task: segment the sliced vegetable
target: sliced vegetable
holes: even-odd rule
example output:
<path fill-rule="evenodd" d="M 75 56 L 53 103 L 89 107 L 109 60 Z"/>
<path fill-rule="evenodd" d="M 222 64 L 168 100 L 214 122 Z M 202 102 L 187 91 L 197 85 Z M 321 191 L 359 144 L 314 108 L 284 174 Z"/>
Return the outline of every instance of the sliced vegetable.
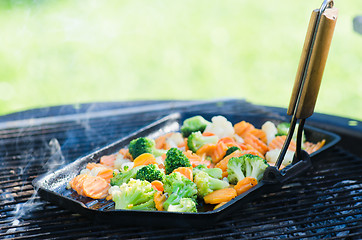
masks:
<path fill-rule="evenodd" d="M 83 184 L 83 191 L 85 196 L 95 199 L 101 199 L 106 198 L 108 194 L 108 190 L 110 187 L 110 186 L 106 180 L 98 176 L 87 176 L 84 181 Z"/>
<path fill-rule="evenodd" d="M 152 187 L 156 190 L 162 192 L 164 191 L 163 183 L 162 182 L 158 180 L 155 180 L 151 182 Z"/>
<path fill-rule="evenodd" d="M 247 191 L 253 187 L 258 183 L 256 179 L 252 177 L 245 177 L 245 178 L 239 181 L 234 187 L 237 193 L 237 195 L 239 195 Z"/>
<path fill-rule="evenodd" d="M 164 210 L 163 205 L 166 200 L 166 195 L 161 192 L 162 191 L 158 191 L 154 193 L 154 198 L 155 206 L 158 211 L 162 211 Z"/>
<path fill-rule="evenodd" d="M 180 167 L 176 169 L 172 172 L 178 172 L 182 174 L 184 176 L 192 181 L 193 181 L 193 176 L 192 167 Z"/>
<path fill-rule="evenodd" d="M 218 204 L 223 202 L 227 202 L 231 200 L 237 196 L 237 193 L 235 189 L 233 188 L 226 188 L 218 190 L 217 190 L 205 196 L 204 199 L 205 203 L 210 204 Z"/>
<path fill-rule="evenodd" d="M 145 165 L 153 164 L 157 164 L 156 158 L 151 154 L 149 153 L 144 153 L 140 155 L 135 159 L 134 160 L 134 166 L 133 166 L 134 168 L 138 166 Z"/>

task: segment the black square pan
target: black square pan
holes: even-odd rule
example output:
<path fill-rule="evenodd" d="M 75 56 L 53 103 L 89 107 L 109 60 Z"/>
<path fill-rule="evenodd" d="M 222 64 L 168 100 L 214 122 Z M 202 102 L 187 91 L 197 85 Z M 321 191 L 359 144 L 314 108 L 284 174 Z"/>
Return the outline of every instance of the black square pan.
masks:
<path fill-rule="evenodd" d="M 183 122 L 183 120 L 194 115 L 183 113 L 176 113 L 167 116 L 149 125 L 130 135 L 85 156 L 78 158 L 73 162 L 55 171 L 49 172 L 37 178 L 33 181 L 33 185 L 41 197 L 47 200 L 70 210 L 92 218 L 97 221 L 107 223 L 123 225 L 129 226 L 142 224 L 144 226 L 209 226 L 228 216 L 234 212 L 239 211 L 245 203 L 265 193 L 275 191 L 280 187 L 283 181 L 280 182 L 260 181 L 257 186 L 242 194 L 216 210 L 212 210 L 209 206 L 199 206 L 199 213 L 180 213 L 160 211 L 115 210 L 113 202 L 104 200 L 96 200 L 78 195 L 75 191 L 67 188 L 69 181 L 77 175 L 90 162 L 98 162 L 101 156 L 116 153 L 123 147 L 127 146 L 132 139 L 144 136 L 155 138 L 165 133 L 173 131 L 178 131 Z M 305 128 L 306 140 L 316 142 L 326 139 L 326 143 L 323 148 L 313 153 L 311 157 L 315 156 L 326 150 L 337 143 L 341 139 L 338 135 L 322 130 L 306 126 Z M 252 123 L 255 127 L 260 128 L 263 123 L 269 120 L 275 123 L 280 123 L 283 119 L 272 118 L 268 118 L 256 115 L 233 115 L 223 114 L 228 120 L 234 124 L 243 120 Z M 292 177 L 306 168 L 300 168 L 296 165 L 290 166 Z M 200 113 L 205 119 L 210 120 L 214 115 Z"/>

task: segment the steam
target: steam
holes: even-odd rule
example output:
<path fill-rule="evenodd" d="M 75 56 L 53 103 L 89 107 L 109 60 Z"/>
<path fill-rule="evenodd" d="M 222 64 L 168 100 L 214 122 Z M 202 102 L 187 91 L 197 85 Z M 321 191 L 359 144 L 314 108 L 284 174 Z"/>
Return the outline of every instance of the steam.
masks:
<path fill-rule="evenodd" d="M 38 208 L 42 209 L 43 202 L 41 202 L 37 196 L 38 188 L 35 188 L 30 198 L 25 202 L 16 204 L 15 209 L 12 213 L 14 216 L 9 228 L 6 233 L 14 233 L 21 228 L 21 222 L 22 218 Z M 61 147 L 57 139 L 53 138 L 49 142 L 46 147 L 50 150 L 50 157 L 46 162 L 43 167 L 47 173 L 51 172 L 60 167 L 65 163 L 65 159 L 62 153 Z M 1 197 L 6 199 L 9 201 L 16 202 L 12 194 L 13 193 L 3 192 L 1 190 Z M 24 169 L 20 169 L 20 172 L 24 172 Z M 27 165 L 25 169 L 29 166 Z"/>
<path fill-rule="evenodd" d="M 65 163 L 65 159 L 62 153 L 61 147 L 58 140 L 56 138 L 52 138 L 49 143 L 49 147 L 51 155 L 47 162 L 45 163 L 43 167 L 47 170 L 47 172 L 53 171 L 61 166 Z"/>

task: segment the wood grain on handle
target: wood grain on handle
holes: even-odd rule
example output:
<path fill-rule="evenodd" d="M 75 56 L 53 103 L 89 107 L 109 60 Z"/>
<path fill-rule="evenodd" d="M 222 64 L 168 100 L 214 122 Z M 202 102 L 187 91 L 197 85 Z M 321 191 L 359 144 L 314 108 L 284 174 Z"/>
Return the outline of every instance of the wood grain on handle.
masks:
<path fill-rule="evenodd" d="M 337 8 L 328 8 L 322 15 L 320 21 L 314 44 L 313 50 L 311 54 L 309 65 L 305 80 L 304 85 L 296 115 L 297 119 L 304 119 L 310 117 L 313 113 L 319 90 L 331 42 L 337 18 L 338 12 Z M 295 105 L 297 100 L 301 78 L 305 68 L 305 64 L 308 53 L 308 50 L 310 46 L 315 23 L 317 20 L 318 10 L 314 10 L 312 14 L 308 28 L 304 45 L 296 76 L 287 114 L 292 115 L 294 111 Z"/>

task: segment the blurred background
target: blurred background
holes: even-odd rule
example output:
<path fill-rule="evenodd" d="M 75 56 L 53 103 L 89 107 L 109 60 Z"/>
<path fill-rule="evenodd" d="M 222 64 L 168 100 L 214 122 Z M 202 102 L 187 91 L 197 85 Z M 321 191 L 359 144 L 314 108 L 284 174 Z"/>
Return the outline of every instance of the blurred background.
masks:
<path fill-rule="evenodd" d="M 132 0 L 0 0 L 0 115 L 32 108 L 69 104 L 105 101 L 119 101 L 157 99 L 196 99 L 241 98 L 256 104 L 284 107 L 288 106 L 290 96 L 308 24 L 312 10 L 320 7 L 321 1 L 310 0 L 296 1 L 277 0 L 271 1 L 237 0 L 214 1 L 198 0 L 169 1 L 159 0 L 148 1 Z M 339 15 L 316 107 L 317 112 L 342 116 L 362 120 L 362 35 L 353 30 L 353 18 L 362 14 L 362 0 L 357 0 L 335 1 Z"/>

